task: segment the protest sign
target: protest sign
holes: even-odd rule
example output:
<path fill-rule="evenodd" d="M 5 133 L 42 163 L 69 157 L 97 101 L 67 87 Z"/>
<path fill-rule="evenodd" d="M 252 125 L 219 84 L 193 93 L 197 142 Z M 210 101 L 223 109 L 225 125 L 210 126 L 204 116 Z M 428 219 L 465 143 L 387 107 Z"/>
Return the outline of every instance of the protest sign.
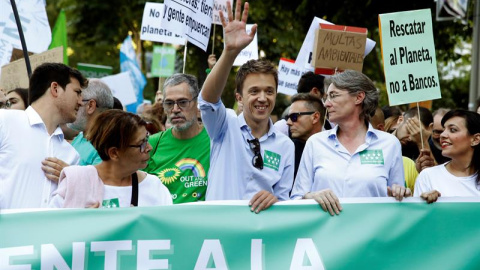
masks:
<path fill-rule="evenodd" d="M 441 98 L 441 94 L 436 61 L 431 18 L 431 11 L 428 9 L 421 10 L 393 13 L 379 15 L 380 35 L 385 76 L 386 80 L 386 86 L 389 99 L 390 106 Z"/>
<path fill-rule="evenodd" d="M 210 37 L 210 30 L 212 22 L 213 0 L 164 0 L 164 10 L 162 18 L 162 26 L 169 30 L 185 37 L 192 43 L 205 51 L 206 51 Z"/>
<path fill-rule="evenodd" d="M 313 52 L 315 37 L 315 32 L 319 27 L 320 23 L 325 24 L 332 24 L 332 23 L 322 19 L 315 17 L 312 22 L 309 29 L 295 62 L 299 66 L 306 68 L 310 71 L 314 71 L 312 64 Z M 365 49 L 364 58 L 371 52 L 374 47 L 376 43 L 372 39 L 367 38 Z"/>
<path fill-rule="evenodd" d="M 24 59 L 22 58 L 11 63 L 3 66 L 0 81 L 0 87 L 6 90 L 11 90 L 15 88 L 29 88 L 29 79 Z M 29 57 L 31 66 L 33 72 L 36 67 L 44 63 L 48 62 L 63 63 L 63 47 L 58 47 L 42 53 L 33 55 Z"/>
<path fill-rule="evenodd" d="M 228 12 L 227 7 L 227 0 L 214 0 L 213 9 L 212 23 L 215 24 L 222 25 L 220 18 L 219 12 L 220 10 L 223 12 L 225 20 L 228 21 L 228 15 L 227 17 Z M 233 1 L 230 1 L 230 5 L 232 10 L 233 10 Z"/>
<path fill-rule="evenodd" d="M 179 45 L 185 45 L 185 38 L 163 27 L 162 26 L 162 17 L 164 10 L 164 3 L 158 3 L 146 2 L 143 15 L 141 30 L 140 35 L 141 40 L 146 40 L 167 43 Z"/>
<path fill-rule="evenodd" d="M 151 76 L 156 77 L 169 77 L 174 74 L 176 50 L 171 46 L 154 46 L 153 51 L 152 63 L 151 70 Z"/>
<path fill-rule="evenodd" d="M 362 72 L 364 54 L 367 36 L 367 29 L 363 28 L 326 24 L 320 24 L 320 28 L 316 30 L 314 48 L 313 47 L 312 65 L 315 69 L 315 73 L 320 74 L 334 74 L 337 69 L 342 70 L 350 69 Z"/>
<path fill-rule="evenodd" d="M 118 74 L 102 77 L 101 80 L 108 85 L 112 92 L 113 96 L 119 99 L 124 106 L 136 103 L 137 101 L 136 93 L 133 85 L 131 81 L 130 74 L 129 72 L 123 72 Z"/>
<path fill-rule="evenodd" d="M 421 269 L 477 269 L 480 264 L 480 228 L 480 206 L 477 197 L 471 201 L 442 202 L 442 198 L 435 204 L 429 205 L 418 198 L 408 198 L 401 202 L 395 202 L 393 198 L 366 198 L 359 203 L 350 203 L 340 198 L 343 209 L 339 216 L 333 217 L 323 211 L 313 200 L 278 203 L 259 214 L 251 213 L 247 200 L 233 205 L 215 205 L 204 203 L 151 207 L 138 207 L 110 209 L 77 209 L 23 213 L 6 213 L 2 211 L 0 215 L 0 269 L 139 269 L 229 269 L 233 270 L 254 269 L 289 269 L 294 270 L 351 269 L 388 270 Z"/>
<path fill-rule="evenodd" d="M 83 63 L 77 63 L 77 68 L 85 77 L 90 78 L 100 78 L 111 75 L 112 73 L 113 68 L 110 66 L 99 65 Z"/>
<path fill-rule="evenodd" d="M 248 61 L 254 59 L 258 59 L 258 42 L 257 38 L 258 32 L 258 28 L 257 31 L 252 42 L 239 53 L 234 62 L 233 66 L 240 66 L 247 62 Z M 253 24 L 248 24 L 246 26 L 246 30 L 247 34 L 251 34 L 251 29 L 253 26 Z"/>
<path fill-rule="evenodd" d="M 287 59 L 285 58 L 281 58 L 278 67 L 278 85 L 277 92 L 288 95 L 292 95 L 297 94 L 297 89 L 298 83 L 301 77 L 307 70 L 302 67 L 297 66 L 294 60 Z"/>

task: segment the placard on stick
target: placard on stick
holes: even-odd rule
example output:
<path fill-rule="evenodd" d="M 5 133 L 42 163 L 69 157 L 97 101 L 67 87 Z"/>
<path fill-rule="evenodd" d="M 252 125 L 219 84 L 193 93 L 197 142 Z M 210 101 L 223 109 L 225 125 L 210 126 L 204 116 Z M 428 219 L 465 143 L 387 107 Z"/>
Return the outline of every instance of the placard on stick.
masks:
<path fill-rule="evenodd" d="M 313 65 L 317 74 L 334 74 L 336 70 L 342 70 L 349 69 L 356 70 L 361 72 L 363 67 L 363 62 L 368 29 L 364 28 L 326 24 L 320 24 L 320 28 L 316 30 L 315 37 L 315 41 L 313 51 L 312 65 Z"/>
<path fill-rule="evenodd" d="M 2 67 L 2 70 L 0 82 L 0 87 L 8 91 L 17 88 L 29 88 L 29 80 L 27 72 L 25 63 L 25 59 L 22 58 L 6 65 Z M 63 46 L 61 46 L 42 53 L 33 55 L 29 57 L 32 71 L 38 66 L 46 62 L 63 63 Z"/>

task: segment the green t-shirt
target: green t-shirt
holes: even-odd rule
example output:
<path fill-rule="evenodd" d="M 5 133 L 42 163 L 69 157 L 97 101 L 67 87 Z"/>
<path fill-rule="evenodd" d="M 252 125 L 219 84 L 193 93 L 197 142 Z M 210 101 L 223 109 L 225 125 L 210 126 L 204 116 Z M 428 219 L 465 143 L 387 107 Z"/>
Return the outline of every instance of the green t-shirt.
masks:
<path fill-rule="evenodd" d="M 191 139 L 183 140 L 178 139 L 173 136 L 171 129 L 155 134 L 150 137 L 149 142 L 154 149 L 150 152 L 150 159 L 147 166 L 144 171 L 151 174 L 156 175 L 169 190 L 172 195 L 173 202 L 174 204 L 199 201 L 204 201 L 207 185 L 207 180 L 210 158 L 210 140 L 204 127 L 199 134 Z"/>

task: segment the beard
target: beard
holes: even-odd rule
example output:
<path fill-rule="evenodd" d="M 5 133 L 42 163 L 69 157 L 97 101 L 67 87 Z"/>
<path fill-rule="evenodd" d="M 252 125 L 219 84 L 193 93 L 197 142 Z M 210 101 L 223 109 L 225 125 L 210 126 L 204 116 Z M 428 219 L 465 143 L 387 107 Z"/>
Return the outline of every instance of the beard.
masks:
<path fill-rule="evenodd" d="M 78 111 L 76 119 L 71 123 L 67 123 L 67 127 L 79 131 L 85 131 L 87 120 L 87 118 L 85 114 L 85 110 L 83 106 Z"/>

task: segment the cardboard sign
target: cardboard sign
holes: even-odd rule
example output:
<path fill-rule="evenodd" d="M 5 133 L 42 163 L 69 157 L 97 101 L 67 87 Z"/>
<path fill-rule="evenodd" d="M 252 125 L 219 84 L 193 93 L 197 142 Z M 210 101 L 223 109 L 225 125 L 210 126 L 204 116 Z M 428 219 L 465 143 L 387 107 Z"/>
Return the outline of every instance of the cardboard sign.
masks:
<path fill-rule="evenodd" d="M 179 45 L 185 45 L 185 38 L 168 30 L 162 26 L 162 17 L 164 10 L 164 5 L 161 3 L 155 3 L 147 2 L 145 5 L 142 22 L 140 37 L 141 40 L 146 40 L 167 43 Z"/>
<path fill-rule="evenodd" d="M 152 63 L 151 68 L 151 75 L 154 77 L 169 77 L 174 74 L 176 50 L 171 46 L 154 46 L 153 51 Z"/>
<path fill-rule="evenodd" d="M 121 73 L 101 78 L 102 81 L 107 84 L 112 91 L 113 96 L 117 98 L 121 101 L 124 106 L 137 102 L 136 93 L 132 84 L 129 72 L 123 72 Z"/>
<path fill-rule="evenodd" d="M 441 94 L 437 68 L 431 18 L 431 11 L 428 9 L 421 10 L 393 13 L 379 15 L 380 35 L 387 91 L 389 99 L 389 104 L 392 106 L 441 98 Z"/>
<path fill-rule="evenodd" d="M 315 38 L 315 42 L 313 50 L 312 64 L 315 69 L 315 73 L 320 74 L 334 74 L 336 69 L 337 70 L 353 69 L 352 70 L 362 71 L 365 48 L 367 36 L 367 29 L 347 26 L 324 24 L 320 24 L 320 28 L 316 30 Z"/>
<path fill-rule="evenodd" d="M 29 88 L 29 80 L 27 71 L 25 61 L 24 59 L 20 59 L 13 62 L 2 67 L 2 70 L 0 82 L 0 87 L 8 91 L 19 87 L 24 88 Z M 36 67 L 46 62 L 63 63 L 63 47 L 58 47 L 42 53 L 33 55 L 29 57 L 31 66 L 33 72 Z"/>
<path fill-rule="evenodd" d="M 161 24 L 167 29 L 177 34 L 185 37 L 192 43 L 205 51 L 206 51 L 210 37 L 210 33 L 212 21 L 213 7 L 213 0 L 185 0 L 181 1 L 171 0 L 164 0 L 164 10 Z"/>
<path fill-rule="evenodd" d="M 257 38 L 258 30 L 257 28 L 257 32 L 254 37 L 254 38 L 250 44 L 241 51 L 235 60 L 233 66 L 240 66 L 247 62 L 248 61 L 254 59 L 258 59 L 258 40 Z M 253 24 L 247 24 L 246 26 L 246 30 L 247 34 L 250 34 Z"/>
<path fill-rule="evenodd" d="M 322 19 L 315 17 L 312 22 L 298 55 L 295 62 L 298 66 L 302 66 L 310 71 L 315 71 L 312 65 L 313 51 L 315 40 L 315 32 L 319 27 L 320 23 L 325 24 L 332 24 L 332 23 Z M 373 49 L 376 43 L 372 40 L 367 38 L 365 49 L 364 57 L 366 57 Z"/>
<path fill-rule="evenodd" d="M 99 65 L 82 63 L 77 63 L 77 68 L 85 77 L 90 78 L 100 78 L 111 75 L 112 73 L 113 68 L 110 66 Z"/>
<path fill-rule="evenodd" d="M 224 17 L 228 23 L 228 18 L 227 13 L 228 15 L 227 4 L 227 0 L 214 0 L 213 11 L 212 22 L 213 24 L 222 25 L 220 18 L 219 11 L 221 10 L 225 16 Z M 232 10 L 233 10 L 233 1 L 230 1 L 230 5 Z"/>
<path fill-rule="evenodd" d="M 304 68 L 296 65 L 294 60 L 287 59 L 285 58 L 281 58 L 278 67 L 278 83 L 277 92 L 288 95 L 292 95 L 297 94 L 297 89 L 298 83 L 302 75 L 308 71 Z"/>

